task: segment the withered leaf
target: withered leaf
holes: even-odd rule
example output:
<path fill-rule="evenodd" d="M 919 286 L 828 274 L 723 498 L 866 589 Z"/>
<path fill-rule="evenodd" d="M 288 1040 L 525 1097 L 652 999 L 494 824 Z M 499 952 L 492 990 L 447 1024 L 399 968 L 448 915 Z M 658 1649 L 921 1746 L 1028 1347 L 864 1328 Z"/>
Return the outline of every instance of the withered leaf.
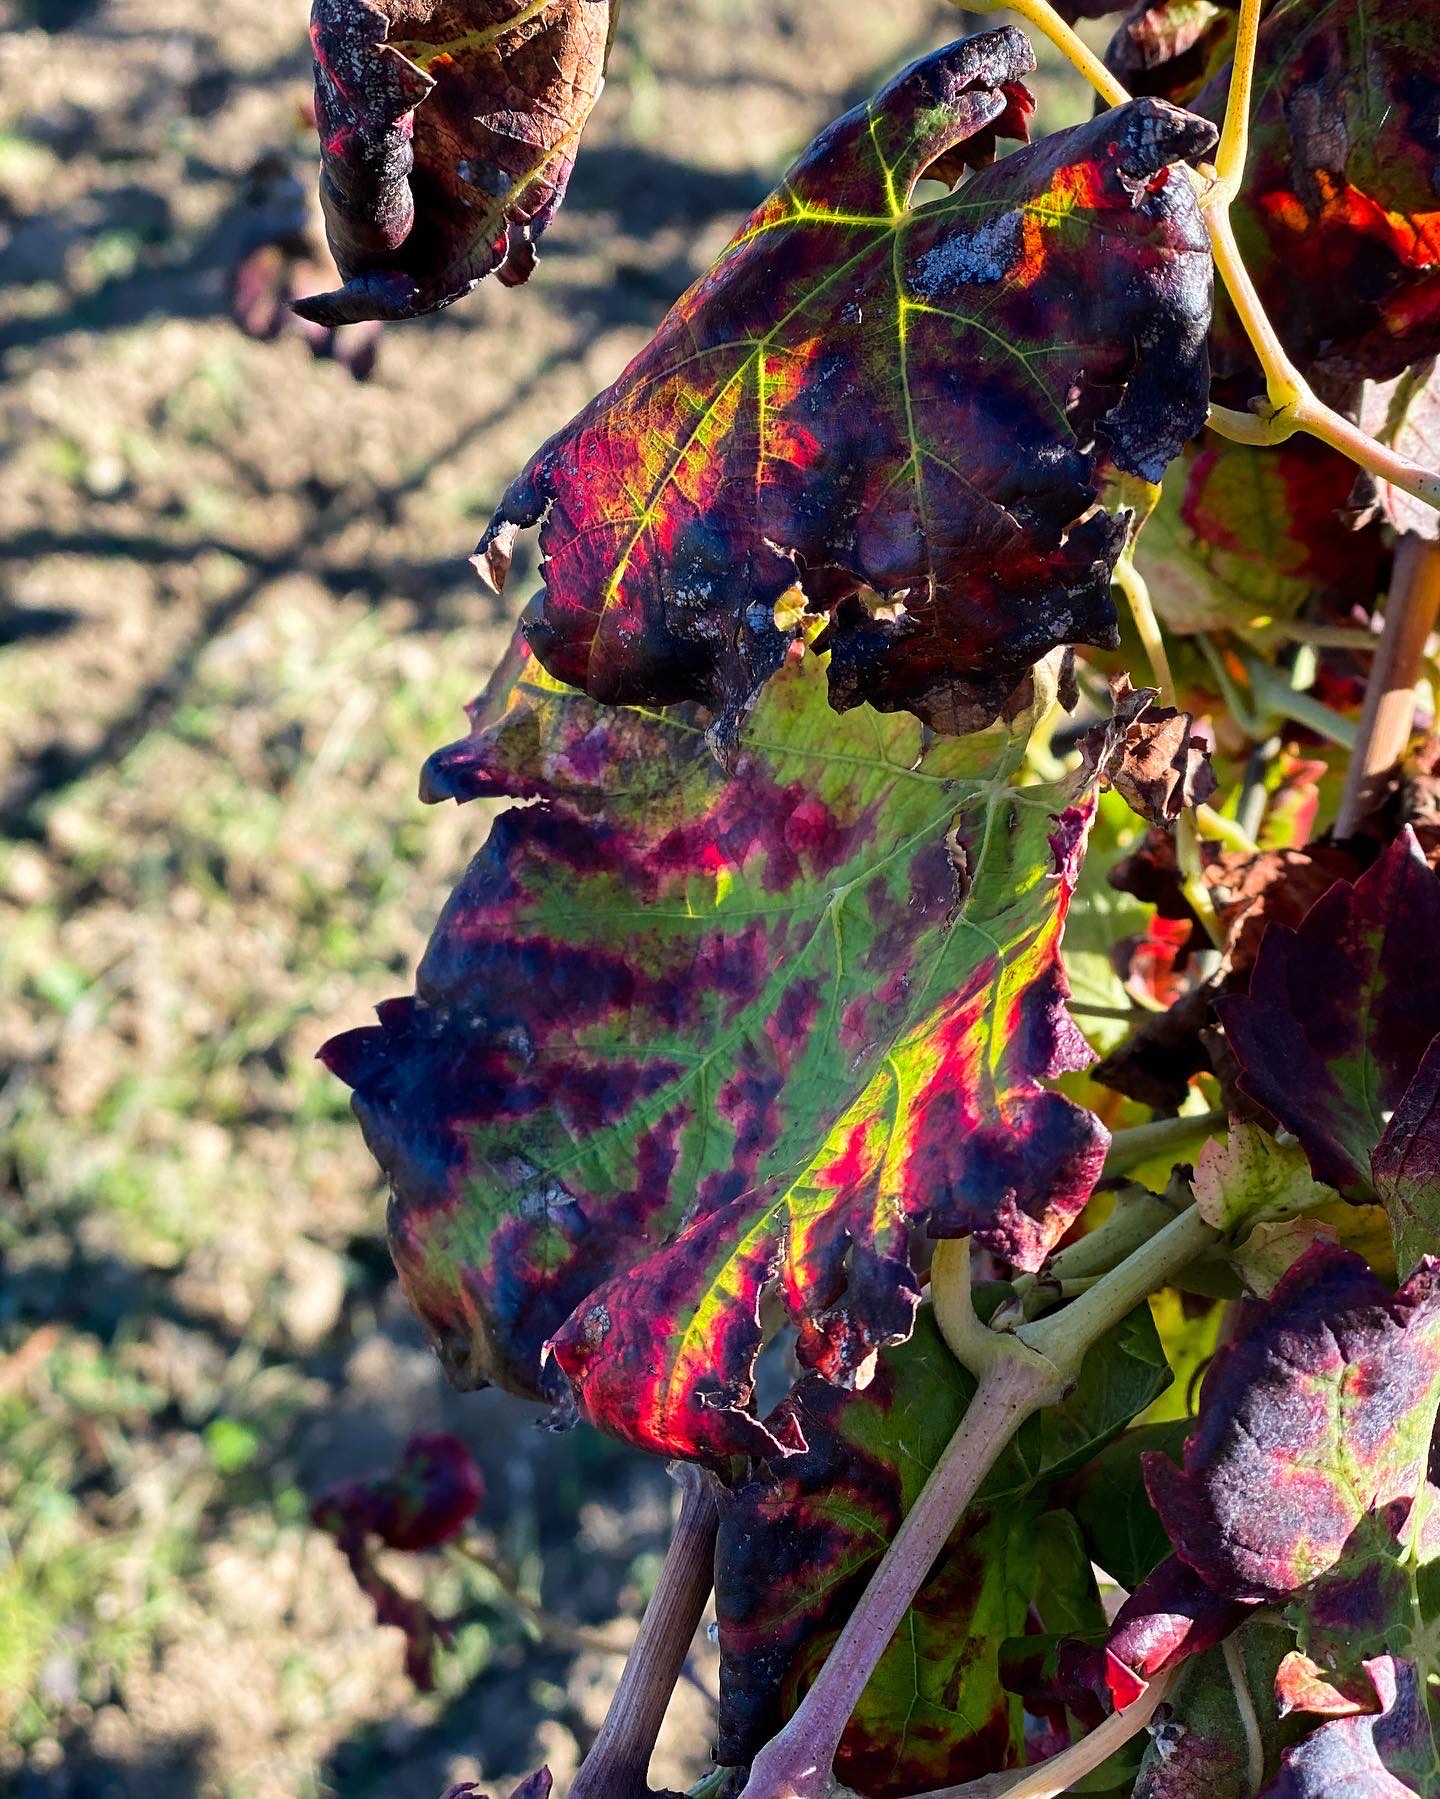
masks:
<path fill-rule="evenodd" d="M 1152 705 L 1158 689 L 1134 689 L 1128 676 L 1121 675 L 1112 684 L 1113 717 L 1087 734 L 1081 749 L 1105 786 L 1113 786 L 1134 812 L 1156 825 L 1173 824 L 1185 807 L 1203 804 L 1215 790 L 1216 782 L 1208 747 L 1195 733 L 1193 715 L 1170 707 Z"/>
<path fill-rule="evenodd" d="M 610 21 L 610 0 L 313 0 L 311 30 L 322 163 L 321 196 L 330 246 L 345 286 L 295 303 L 301 316 L 328 327 L 366 319 L 408 319 L 449 305 L 494 271 L 507 286 L 525 281 L 535 263 L 535 244 L 563 200 L 581 131 L 600 92 Z"/>
<path fill-rule="evenodd" d="M 1109 582 L 1128 516 L 1099 504 L 1114 470 L 1153 480 L 1205 419 L 1211 262 L 1192 187 L 1172 167 L 1211 148 L 1214 128 L 1155 100 L 1127 106 L 991 163 L 997 134 L 1022 134 L 1031 103 L 1020 79 L 1035 64 L 1025 37 L 1011 28 L 966 40 L 920 61 L 819 136 L 617 381 L 544 446 L 508 489 L 477 550 L 478 565 L 501 585 L 516 532 L 539 521 L 544 589 L 529 639 L 552 673 L 610 703 L 704 701 L 716 710 L 712 739 L 728 755 L 738 722 L 802 628 L 799 602 L 828 617 L 831 703 L 909 709 L 940 731 L 964 732 L 994 721 L 1029 666 L 1058 643 L 1115 643 Z M 968 164 L 979 169 L 949 197 L 915 206 L 913 186 L 927 172 L 955 179 Z"/>

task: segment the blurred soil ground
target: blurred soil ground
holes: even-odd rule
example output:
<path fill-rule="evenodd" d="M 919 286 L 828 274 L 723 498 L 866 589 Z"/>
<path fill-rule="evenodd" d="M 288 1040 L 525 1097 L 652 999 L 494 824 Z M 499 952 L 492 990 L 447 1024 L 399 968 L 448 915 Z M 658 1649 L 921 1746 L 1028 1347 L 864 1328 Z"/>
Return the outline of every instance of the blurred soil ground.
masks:
<path fill-rule="evenodd" d="M 253 342 L 229 318 L 231 273 L 249 248 L 304 224 L 313 183 L 304 0 L 0 0 L 0 1060 L 0 1788 L 27 1799 L 434 1798 L 450 1779 L 481 1776 L 498 1799 L 543 1759 L 564 1783 L 598 1727 L 620 1661 L 541 1640 L 487 1578 L 456 1555 L 400 1572 L 461 1624 L 432 1696 L 408 1687 L 397 1632 L 378 1629 L 336 1550 L 305 1523 L 310 1496 L 328 1481 L 386 1463 L 416 1428 L 454 1428 L 472 1444 L 488 1476 L 483 1532 L 555 1616 L 593 1626 L 637 1618 L 666 1540 L 672 1490 L 662 1471 L 583 1430 L 557 1437 L 502 1394 L 451 1395 L 394 1288 L 381 1232 L 383 1193 L 339 1086 L 313 1062 L 316 1046 L 409 982 L 430 924 L 488 823 L 481 807 L 426 811 L 414 795 L 423 756 L 452 736 L 511 628 L 465 563 L 478 531 L 512 470 L 625 362 L 816 127 L 911 57 L 964 28 L 940 0 L 628 0 L 608 87 L 534 279 L 517 293 L 490 284 L 436 320 L 384 331 L 368 382 L 289 335 Z M 702 1634 L 655 1767 L 656 1778 L 683 1787 L 706 1765 L 715 1667 Z M 1084 100 L 1058 78 L 1047 90 L 1051 123 L 1079 116 Z"/>

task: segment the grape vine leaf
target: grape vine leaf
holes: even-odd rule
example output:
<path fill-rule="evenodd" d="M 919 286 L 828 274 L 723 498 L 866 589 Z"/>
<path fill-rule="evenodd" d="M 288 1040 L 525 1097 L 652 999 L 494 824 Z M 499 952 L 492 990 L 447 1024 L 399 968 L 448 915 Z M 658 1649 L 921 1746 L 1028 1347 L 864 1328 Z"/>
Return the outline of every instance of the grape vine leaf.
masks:
<path fill-rule="evenodd" d="M 1386 383 L 1365 382 L 1359 408 L 1361 426 L 1377 438 L 1428 469 L 1440 466 L 1440 376 L 1437 372 L 1437 358 L 1432 356 Z M 1378 477 L 1365 475 L 1356 483 L 1362 490 L 1368 487 L 1382 516 L 1398 531 L 1413 533 L 1433 541 L 1440 536 L 1440 512 Z"/>
<path fill-rule="evenodd" d="M 1230 1658 L 1216 1645 L 1186 1663 L 1149 1727 L 1150 1738 L 1133 1792 L 1133 1799 L 1251 1799 L 1256 1790 L 1254 1756 L 1261 1775 L 1278 1773 L 1284 1747 L 1297 1734 L 1293 1726 L 1287 1730 L 1277 1714 L 1273 1698 L 1275 1673 L 1292 1639 L 1282 1627 L 1252 1619 L 1241 1625 L 1232 1638 Z"/>
<path fill-rule="evenodd" d="M 1244 182 L 1231 214 L 1241 252 L 1284 345 L 1305 372 L 1329 380 L 1390 379 L 1440 349 L 1440 212 L 1433 170 L 1439 145 L 1440 38 L 1430 0 L 1407 0 L 1376 9 L 1365 0 L 1337 0 L 1325 5 L 1285 0 L 1267 8 L 1257 47 L 1255 93 Z M 1141 85 L 1216 122 L 1224 118 L 1234 10 L 1216 7 L 1187 43 L 1184 26 L 1195 22 L 1193 0 L 1162 0 L 1149 35 L 1158 52 Z M 1255 390 L 1253 351 L 1227 299 L 1218 300 L 1211 348 L 1221 396 L 1240 404 Z M 1112 53 L 1117 68 L 1126 64 L 1126 44 L 1117 40 Z M 1180 53 L 1164 61 L 1166 42 Z"/>
<path fill-rule="evenodd" d="M 386 1002 L 378 1024 L 332 1040 L 322 1055 L 356 1089 L 355 1110 L 392 1187 L 389 1236 L 402 1283 L 455 1380 L 562 1399 L 564 1369 L 595 1422 L 650 1449 L 689 1456 L 774 1451 L 778 1442 L 745 1408 L 768 1294 L 800 1329 L 800 1360 L 836 1379 L 862 1379 L 877 1346 L 909 1335 L 930 1236 L 969 1233 L 1017 1266 L 1035 1268 L 1085 1203 L 1102 1164 L 1108 1137 L 1094 1116 L 1041 1082 L 1090 1058 L 1068 1015 L 1059 941 L 1095 804 L 1093 775 L 1012 789 L 1031 715 L 963 739 L 928 739 L 912 717 L 828 711 L 822 657 L 792 656 L 755 711 L 732 779 L 709 756 L 696 712 L 605 709 L 544 674 L 520 644 L 474 710 L 472 736 L 430 760 L 429 796 L 507 794 L 540 802 L 503 813 L 445 911 L 417 975 L 417 997 Z"/>
<path fill-rule="evenodd" d="M 1193 1186 L 1199 1216 L 1239 1246 L 1255 1225 L 1264 1222 L 1285 1221 L 1336 1197 L 1332 1189 L 1311 1179 L 1304 1157 L 1295 1145 L 1283 1145 L 1253 1122 L 1232 1118 L 1225 1138 L 1212 1137 L 1203 1145 L 1195 1166 Z"/>
<path fill-rule="evenodd" d="M 1139 1457 L 1146 1452 L 1178 1456 L 1190 1423 L 1187 1417 L 1138 1425 L 1107 1446 L 1064 1485 L 1060 1498 L 1079 1523 L 1090 1558 L 1128 1592 L 1134 1590 L 1170 1552 L 1169 1541 L 1144 1488 Z"/>
<path fill-rule="evenodd" d="M 1041 1511 L 1053 1484 L 1085 1462 L 1152 1400 L 1169 1376 L 1147 1312 L 1140 1310 L 1092 1348 L 1066 1401 L 1029 1422 L 992 1470 L 878 1665 L 843 1738 L 836 1769 L 842 1781 L 877 1799 L 984 1773 L 1017 1759 L 1024 1742 L 1021 1706 L 1002 1684 L 1003 1639 L 1020 1635 L 1031 1616 L 1053 1634 L 1073 1623 L 1072 1590 L 1094 1591 L 1082 1539 L 1065 1513 Z M 796 1419 L 794 1431 L 807 1448 L 720 1496 L 716 1599 L 721 1656 L 720 1763 L 748 1762 L 789 1713 L 818 1669 L 870 1574 L 964 1414 L 976 1384 L 949 1352 L 926 1306 L 908 1343 L 882 1351 L 869 1387 L 851 1392 L 807 1375 L 781 1405 Z M 982 1313 L 1001 1296 L 994 1290 L 980 1300 Z"/>
<path fill-rule="evenodd" d="M 1247 994 L 1219 999 L 1216 1009 L 1242 1068 L 1242 1088 L 1300 1140 L 1316 1176 L 1355 1200 L 1379 1197 L 1390 1215 L 1402 1269 L 1440 1244 L 1440 1045 L 1440 962 L 1433 949 L 1440 936 L 1440 878 L 1428 866 L 1408 826 L 1355 882 L 1339 880 L 1315 903 L 1295 930 L 1272 923 L 1261 941 Z"/>
<path fill-rule="evenodd" d="M 1020 79 L 1035 63 L 1025 37 L 1011 28 L 960 41 L 920 61 L 819 136 L 616 382 L 541 448 L 507 490 L 475 553 L 480 572 L 502 586 L 518 530 L 539 523 L 543 586 L 529 640 L 551 672 L 607 702 L 705 701 L 715 709 L 711 742 L 729 756 L 738 722 L 801 629 L 802 606 L 827 615 L 831 703 L 911 710 L 940 731 L 965 732 L 993 721 L 1029 666 L 1058 643 L 1116 643 L 1109 577 L 1125 538 L 1127 513 L 1100 504 L 1115 471 L 1153 481 L 1206 417 L 1212 264 L 1192 187 L 1171 169 L 1211 148 L 1214 128 L 1157 101 L 1136 102 L 992 162 L 997 135 L 1023 135 L 1031 101 Z M 913 185 L 925 173 L 955 180 L 968 164 L 978 170 L 949 197 L 914 206 Z"/>
<path fill-rule="evenodd" d="M 313 0 L 311 34 L 322 167 L 320 189 L 329 243 L 345 285 L 294 303 L 302 317 L 322 325 L 414 317 L 449 305 L 494 271 L 507 286 L 525 281 L 535 263 L 534 245 L 563 201 L 581 131 L 599 94 L 610 26 L 609 0 Z"/>
<path fill-rule="evenodd" d="M 1440 1396 L 1440 1262 L 1428 1259 L 1393 1296 L 1361 1257 L 1328 1242 L 1318 1242 L 1283 1275 L 1267 1302 L 1249 1302 L 1237 1337 L 1217 1351 L 1201 1392 L 1199 1414 L 1179 1465 L 1162 1453 L 1141 1456 L 1146 1487 L 1175 1552 L 1140 1583 L 1117 1615 L 1107 1648 L 1105 1678 L 1118 1703 L 1128 1703 L 1153 1675 L 1221 1639 L 1257 1604 L 1282 1605 L 1304 1648 L 1334 1665 L 1340 1652 L 1430 1654 L 1412 1624 L 1440 1595 L 1432 1589 L 1423 1605 L 1399 1604 L 1399 1586 L 1440 1549 L 1429 1466 Z"/>
<path fill-rule="evenodd" d="M 1431 1726 L 1427 1719 L 1417 1670 L 1408 1663 L 1383 1655 L 1363 1664 L 1375 1695 L 1375 1707 L 1358 1715 L 1334 1719 L 1316 1728 L 1283 1753 L 1278 1777 L 1264 1789 L 1261 1799 L 1412 1799 L 1417 1792 L 1430 1796 L 1440 1790 Z"/>
<path fill-rule="evenodd" d="M 1242 1335 L 1218 1351 L 1203 1388 L 1197 1425 L 1185 1448 L 1183 1469 L 1162 1456 L 1146 1458 L 1145 1473 L 1151 1497 L 1180 1559 L 1220 1595 L 1247 1603 L 1282 1603 L 1341 1565 L 1357 1529 L 1395 1505 L 1407 1512 L 1424 1486 L 1440 1398 L 1440 1262 L 1429 1260 L 1392 1296 L 1360 1257 L 1324 1242 L 1311 1249 L 1278 1284 L 1268 1304 L 1256 1304 Z"/>
<path fill-rule="evenodd" d="M 434 1617 L 423 1601 L 405 1594 L 388 1579 L 375 1559 L 376 1545 L 404 1551 L 427 1550 L 455 1538 L 478 1509 L 484 1492 L 482 1476 L 463 1441 L 448 1433 L 420 1433 L 409 1440 L 396 1467 L 385 1474 L 334 1484 L 319 1495 L 312 1505 L 311 1523 L 335 1538 L 361 1589 L 373 1603 L 378 1623 L 400 1627 L 406 1638 L 405 1669 L 421 1691 L 432 1689 L 435 1646 L 452 1641 L 451 1625 Z"/>
<path fill-rule="evenodd" d="M 1180 635 L 1231 629 L 1264 645 L 1273 621 L 1293 618 L 1305 605 L 1308 616 L 1346 621 L 1357 606 L 1370 611 L 1380 588 L 1385 555 L 1380 531 L 1372 526 L 1356 529 L 1350 507 L 1356 472 L 1348 459 L 1314 439 L 1298 436 L 1278 446 L 1258 447 L 1212 437 L 1171 476 L 1137 540 L 1136 559 L 1163 623 Z"/>

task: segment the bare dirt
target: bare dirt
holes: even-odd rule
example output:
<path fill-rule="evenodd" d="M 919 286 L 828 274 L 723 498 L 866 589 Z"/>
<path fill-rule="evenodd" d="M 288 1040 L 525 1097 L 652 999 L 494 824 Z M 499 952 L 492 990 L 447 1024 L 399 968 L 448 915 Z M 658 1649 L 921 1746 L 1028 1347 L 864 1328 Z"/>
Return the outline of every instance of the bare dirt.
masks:
<path fill-rule="evenodd" d="M 402 1573 L 463 1621 L 433 1696 L 405 1683 L 398 1633 L 378 1629 L 333 1546 L 307 1527 L 308 1499 L 329 1480 L 385 1463 L 415 1428 L 451 1427 L 472 1443 L 488 1477 L 482 1532 L 557 1617 L 589 1625 L 637 1617 L 666 1538 L 671 1492 L 663 1472 L 582 1431 L 557 1438 L 501 1394 L 451 1395 L 395 1291 L 383 1248 L 379 1184 L 336 1084 L 313 1063 L 316 1046 L 408 982 L 432 919 L 487 825 L 481 809 L 425 811 L 414 797 L 420 760 L 452 735 L 511 628 L 465 564 L 483 520 L 515 466 L 624 364 L 812 130 L 915 54 L 964 28 L 939 0 L 861 6 L 806 0 L 629 0 L 605 95 L 534 279 L 517 293 L 490 284 L 440 318 L 383 331 L 374 376 L 363 383 L 292 335 L 252 342 L 230 320 L 232 271 L 250 247 L 306 225 L 312 177 L 304 0 L 0 0 L 0 569 L 0 1570 L 0 1783 L 21 1796 L 434 1797 L 450 1779 L 481 1777 L 498 1798 L 543 1759 L 564 1783 L 598 1727 L 619 1659 L 547 1643 L 475 1572 L 442 1557 Z M 702 1635 L 653 1772 L 681 1787 L 706 1767 L 715 1669 Z"/>

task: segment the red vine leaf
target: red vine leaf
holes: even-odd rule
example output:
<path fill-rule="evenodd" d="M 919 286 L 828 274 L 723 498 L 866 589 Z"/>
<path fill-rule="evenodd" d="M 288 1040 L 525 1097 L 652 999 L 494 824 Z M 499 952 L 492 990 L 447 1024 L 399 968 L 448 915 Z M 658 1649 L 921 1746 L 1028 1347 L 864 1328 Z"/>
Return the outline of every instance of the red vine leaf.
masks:
<path fill-rule="evenodd" d="M 340 1483 L 325 1490 L 312 1505 L 312 1524 L 336 1538 L 362 1590 L 374 1603 L 378 1622 L 399 1627 L 406 1636 L 406 1672 L 420 1690 L 432 1689 L 435 1645 L 451 1641 L 450 1625 L 434 1617 L 423 1602 L 405 1595 L 388 1580 L 375 1561 L 376 1545 L 403 1551 L 429 1550 L 456 1537 L 478 1508 L 484 1493 L 481 1475 L 464 1443 L 446 1432 L 412 1436 L 397 1466 L 387 1474 Z"/>
<path fill-rule="evenodd" d="M 1374 1703 L 1363 1713 L 1322 1724 L 1283 1754 L 1277 1778 L 1265 1789 L 1260 1799 L 1412 1799 L 1416 1792 L 1431 1794 L 1439 1789 L 1435 1751 L 1416 1668 L 1407 1662 L 1383 1655 L 1366 1662 L 1363 1669 L 1373 1689 Z"/>
<path fill-rule="evenodd" d="M 910 1333 L 926 1236 L 969 1233 L 1020 1267 L 1035 1268 L 1085 1203 L 1108 1138 L 1092 1115 L 1040 1082 L 1089 1058 L 1067 1015 L 1059 939 L 1094 806 L 1093 781 L 1010 789 L 1029 723 L 927 744 L 913 718 L 828 712 L 820 658 L 791 661 L 754 712 L 732 780 L 712 760 L 694 715 L 604 709 L 542 674 L 522 651 L 496 675 L 467 741 L 431 760 L 429 793 L 527 795 L 542 802 L 503 814 L 446 910 L 419 971 L 417 998 L 388 1002 L 378 1025 L 334 1040 L 325 1058 L 352 1086 L 370 1145 L 392 1180 L 391 1242 L 403 1285 L 462 1385 L 494 1379 L 525 1393 L 564 1394 L 540 1356 L 547 1338 L 597 1424 L 660 1452 L 695 1455 L 774 1450 L 777 1441 L 745 1409 L 767 1294 L 800 1326 L 800 1359 L 835 1379 L 862 1378 L 877 1346 Z"/>
<path fill-rule="evenodd" d="M 1364 1672 L 1354 1675 L 1323 1668 L 1308 1656 L 1298 1651 L 1291 1651 L 1285 1656 L 1276 1673 L 1275 1700 L 1281 1717 L 1296 1712 L 1328 1717 L 1354 1716 L 1378 1712 L 1381 1708 L 1372 1677 Z"/>
<path fill-rule="evenodd" d="M 1240 1339 L 1220 1349 L 1205 1381 L 1195 1433 L 1186 1442 L 1183 1470 L 1163 1456 L 1147 1456 L 1144 1469 L 1152 1500 L 1181 1559 L 1219 1595 L 1247 1602 L 1284 1602 L 1341 1566 L 1357 1530 L 1394 1505 L 1408 1512 L 1424 1485 L 1440 1396 L 1440 1262 L 1427 1261 L 1393 1297 L 1360 1257 L 1323 1242 L 1310 1250 L 1288 1271 Z"/>
<path fill-rule="evenodd" d="M 1257 49 L 1256 97 L 1244 183 L 1232 214 L 1241 251 L 1285 347 L 1305 371 L 1333 379 L 1390 378 L 1440 349 L 1440 207 L 1433 173 L 1440 146 L 1440 38 L 1430 6 L 1413 0 L 1375 10 L 1363 0 L 1341 0 L 1332 6 L 1285 5 L 1268 8 Z M 1218 306 L 1212 349 L 1218 377 L 1246 376 L 1234 398 L 1248 398 L 1254 356 L 1228 302 Z M 1222 119 L 1230 81 L 1224 69 L 1186 104 L 1209 119 Z"/>
<path fill-rule="evenodd" d="M 1115 1617 L 1103 1657 L 1103 1680 L 1116 1709 L 1123 1709 L 1140 1697 L 1154 1677 L 1221 1642 L 1245 1620 L 1251 1606 L 1217 1591 L 1177 1555 L 1171 1555 L 1159 1564 L 1128 1597 Z"/>
<path fill-rule="evenodd" d="M 1269 622 L 1294 617 L 1304 606 L 1307 617 L 1350 622 L 1356 607 L 1371 611 L 1382 584 L 1386 550 L 1378 528 L 1357 528 L 1353 510 L 1354 464 L 1313 438 L 1298 436 L 1278 446 L 1255 447 L 1212 436 L 1172 474 L 1137 540 L 1136 561 L 1164 623 L 1179 634 L 1226 629 L 1250 635 L 1264 645 Z"/>
<path fill-rule="evenodd" d="M 322 163 L 321 196 L 331 248 L 345 285 L 295 304 L 302 317 L 329 327 L 366 319 L 408 319 L 458 300 L 492 271 L 508 286 L 524 281 L 535 264 L 534 245 L 562 202 L 580 133 L 599 94 L 610 22 L 610 0 L 313 0 L 311 30 Z"/>
<path fill-rule="evenodd" d="M 992 163 L 997 135 L 1023 135 L 1031 101 L 1020 79 L 1035 63 L 1024 36 L 1011 28 L 959 42 L 919 62 L 820 135 L 618 380 L 541 449 L 507 491 L 477 550 L 478 566 L 501 585 L 517 530 L 539 522 L 544 588 L 530 641 L 553 674 L 609 702 L 704 701 L 716 710 L 714 743 L 728 755 L 737 724 L 800 630 L 801 602 L 828 616 L 832 704 L 912 710 L 939 730 L 965 732 L 993 721 L 1029 666 L 1058 643 L 1115 643 L 1109 576 L 1125 537 L 1125 515 L 1099 506 L 1113 470 L 1154 479 L 1205 419 L 1211 263 L 1193 191 L 1171 166 L 1210 149 L 1214 129 L 1157 101 L 1136 102 Z M 924 173 L 956 179 L 967 165 L 978 169 L 953 196 L 915 207 L 911 190 Z"/>
<path fill-rule="evenodd" d="M 1086 1460 L 1160 1391 L 1168 1376 L 1148 1315 L 1139 1313 L 1091 1350 L 1072 1394 L 1025 1429 L 993 1469 L 876 1668 L 843 1738 L 837 1763 L 839 1779 L 876 1799 L 978 1775 L 1017 1760 L 1024 1743 L 1022 1708 L 1002 1683 L 1002 1642 L 1020 1636 L 1031 1616 L 1052 1633 L 1070 1626 L 1069 1611 L 1051 1609 L 1071 1586 L 1094 1591 L 1080 1534 L 1063 1514 L 1041 1512 L 1045 1493 L 1061 1475 Z M 822 1662 L 889 1539 L 913 1503 L 974 1392 L 974 1381 L 954 1360 L 926 1308 L 909 1343 L 882 1352 L 873 1381 L 862 1391 L 846 1391 L 809 1375 L 782 1405 L 794 1428 L 768 1420 L 776 1434 L 804 1438 L 805 1450 L 721 1496 L 716 1601 L 721 1655 L 721 1704 L 717 1758 L 723 1765 L 749 1761 L 796 1704 Z"/>
<path fill-rule="evenodd" d="M 1260 1603 L 1281 1606 L 1294 1637 L 1272 1664 L 1274 1701 L 1251 1706 L 1262 1734 L 1290 1713 L 1298 1729 L 1313 1712 L 1335 1718 L 1286 1750 L 1266 1794 L 1320 1796 L 1440 1790 L 1440 1764 L 1422 1701 L 1435 1664 L 1433 1621 L 1440 1590 L 1440 1492 L 1428 1480 L 1440 1395 L 1440 1262 L 1428 1259 L 1393 1296 L 1360 1257 L 1326 1243 L 1307 1251 L 1280 1280 L 1269 1303 L 1248 1306 L 1239 1337 L 1217 1352 L 1180 1468 L 1161 1455 L 1143 1457 L 1150 1495 L 1177 1553 L 1138 1586 L 1117 1618 L 1108 1644 L 1110 1686 L 1117 1703 L 1127 1703 L 1155 1673 L 1216 1642 Z M 1182 1680 L 1159 1719 L 1140 1792 L 1158 1799 L 1189 1799 L 1254 1790 L 1218 1779 L 1203 1731 L 1187 1745 L 1193 1689 Z M 1377 1699 L 1366 1703 L 1363 1676 L 1384 1665 L 1390 1676 L 1373 1681 Z M 1344 1785 L 1365 1770 L 1376 1784 Z M 1421 1686 L 1406 1696 L 1416 1667 L 1422 1669 Z M 1211 1748 L 1224 1762 L 1223 1731 Z"/>
<path fill-rule="evenodd" d="M 1339 880 L 1309 911 L 1295 931 L 1273 923 L 1260 944 L 1247 995 L 1219 1000 L 1217 1010 L 1243 1070 L 1242 1088 L 1299 1138 L 1316 1176 L 1355 1200 L 1377 1196 L 1386 1204 L 1405 1265 L 1436 1246 L 1440 1226 L 1440 1193 L 1433 1178 L 1440 1165 L 1440 1050 L 1433 1043 L 1440 1014 L 1440 878 L 1428 866 L 1408 826 L 1357 881 Z"/>
<path fill-rule="evenodd" d="M 1412 1607 L 1407 1582 L 1435 1557 L 1440 1528 L 1427 1471 L 1440 1401 L 1440 1262 L 1428 1261 L 1392 1296 L 1360 1256 L 1323 1241 L 1306 1251 L 1278 1282 L 1269 1301 L 1248 1306 L 1239 1336 L 1217 1352 L 1202 1389 L 1198 1419 L 1184 1449 L 1183 1468 L 1161 1453 L 1141 1457 L 1149 1495 L 1176 1552 L 1140 1583 L 1117 1616 L 1107 1645 L 1105 1679 L 1117 1704 L 1130 1703 L 1150 1678 L 1225 1637 L 1258 1603 L 1286 1604 L 1304 1649 L 1334 1667 L 1344 1657 L 1417 1650 L 1412 1620 L 1426 1608 Z"/>

